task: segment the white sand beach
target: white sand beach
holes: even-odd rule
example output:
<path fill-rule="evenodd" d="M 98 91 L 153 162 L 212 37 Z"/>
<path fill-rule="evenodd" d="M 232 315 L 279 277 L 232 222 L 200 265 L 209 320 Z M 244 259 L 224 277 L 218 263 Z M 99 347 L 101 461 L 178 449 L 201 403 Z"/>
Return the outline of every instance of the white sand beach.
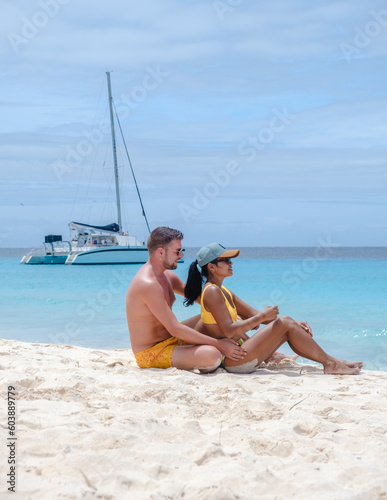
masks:
<path fill-rule="evenodd" d="M 17 394 L 16 439 L 16 494 L 9 493 L 9 498 L 45 500 L 62 499 L 197 499 L 210 500 L 259 499 L 321 499 L 376 500 L 387 499 L 387 373 L 365 371 L 359 376 L 327 376 L 316 366 L 287 363 L 261 368 L 249 375 L 233 375 L 219 368 L 214 374 L 204 375 L 172 369 L 164 370 L 141 370 L 136 366 L 131 349 L 107 351 L 74 347 L 23 343 L 18 341 L 0 340 L 0 370 L 2 386 L 1 423 L 2 433 L 1 498 L 8 498 L 6 475 L 10 468 L 4 456 L 8 451 L 7 386 L 15 386 Z"/>

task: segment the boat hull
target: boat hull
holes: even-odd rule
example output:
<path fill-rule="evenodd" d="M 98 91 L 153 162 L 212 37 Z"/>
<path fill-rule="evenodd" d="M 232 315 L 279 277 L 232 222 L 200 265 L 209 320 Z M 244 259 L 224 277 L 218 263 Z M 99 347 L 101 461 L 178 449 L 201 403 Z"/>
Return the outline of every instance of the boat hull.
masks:
<path fill-rule="evenodd" d="M 52 264 L 65 264 L 68 255 L 52 256 L 47 255 L 43 256 L 35 256 L 27 255 L 22 258 L 22 259 L 20 263 L 23 264 L 33 265 Z"/>
<path fill-rule="evenodd" d="M 44 264 L 65 264 L 68 255 L 61 255 L 59 256 L 46 256 L 44 259 L 43 265 Z"/>
<path fill-rule="evenodd" d="M 88 251 L 78 253 L 74 252 L 69 255 L 65 263 L 69 265 L 97 265 L 120 264 L 142 264 L 148 261 L 148 251 L 146 246 L 136 246 L 134 247 L 130 247 L 98 248 Z"/>

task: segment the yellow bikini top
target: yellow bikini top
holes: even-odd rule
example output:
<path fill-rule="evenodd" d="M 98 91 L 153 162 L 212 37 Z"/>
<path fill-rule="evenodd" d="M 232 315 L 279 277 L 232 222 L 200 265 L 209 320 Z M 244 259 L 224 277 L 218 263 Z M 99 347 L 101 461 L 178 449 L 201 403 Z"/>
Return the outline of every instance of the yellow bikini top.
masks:
<path fill-rule="evenodd" d="M 225 302 L 227 308 L 230 314 L 232 321 L 236 322 L 238 313 L 232 298 L 232 293 L 226 287 L 222 286 L 222 288 L 218 287 L 221 291 L 223 295 Z M 203 299 L 205 291 L 209 286 L 218 286 L 211 283 L 207 283 L 204 287 L 202 292 L 201 299 L 201 319 L 203 323 L 208 324 L 217 324 L 215 319 L 211 313 L 205 309 Z M 223 290 L 227 291 L 230 295 L 232 306 L 230 303 L 225 294 Z"/>

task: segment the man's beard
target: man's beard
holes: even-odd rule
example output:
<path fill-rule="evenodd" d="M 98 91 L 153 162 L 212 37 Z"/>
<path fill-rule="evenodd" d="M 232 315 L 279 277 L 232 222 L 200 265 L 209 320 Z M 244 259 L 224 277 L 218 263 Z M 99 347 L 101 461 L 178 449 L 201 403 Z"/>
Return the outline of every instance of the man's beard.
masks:
<path fill-rule="evenodd" d="M 167 270 L 175 270 L 177 267 L 177 262 L 172 263 L 172 264 L 165 261 L 164 260 L 163 265 L 166 271 Z"/>

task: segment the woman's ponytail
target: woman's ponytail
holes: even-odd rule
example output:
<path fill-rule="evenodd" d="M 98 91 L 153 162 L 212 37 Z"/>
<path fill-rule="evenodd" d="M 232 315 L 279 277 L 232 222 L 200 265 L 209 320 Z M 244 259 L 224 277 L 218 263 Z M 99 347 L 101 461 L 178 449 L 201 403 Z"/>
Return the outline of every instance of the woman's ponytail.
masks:
<path fill-rule="evenodd" d="M 189 268 L 187 280 L 184 292 L 185 297 L 184 304 L 186 306 L 192 305 L 201 294 L 204 277 L 198 269 L 197 264 L 197 260 L 192 262 Z"/>

